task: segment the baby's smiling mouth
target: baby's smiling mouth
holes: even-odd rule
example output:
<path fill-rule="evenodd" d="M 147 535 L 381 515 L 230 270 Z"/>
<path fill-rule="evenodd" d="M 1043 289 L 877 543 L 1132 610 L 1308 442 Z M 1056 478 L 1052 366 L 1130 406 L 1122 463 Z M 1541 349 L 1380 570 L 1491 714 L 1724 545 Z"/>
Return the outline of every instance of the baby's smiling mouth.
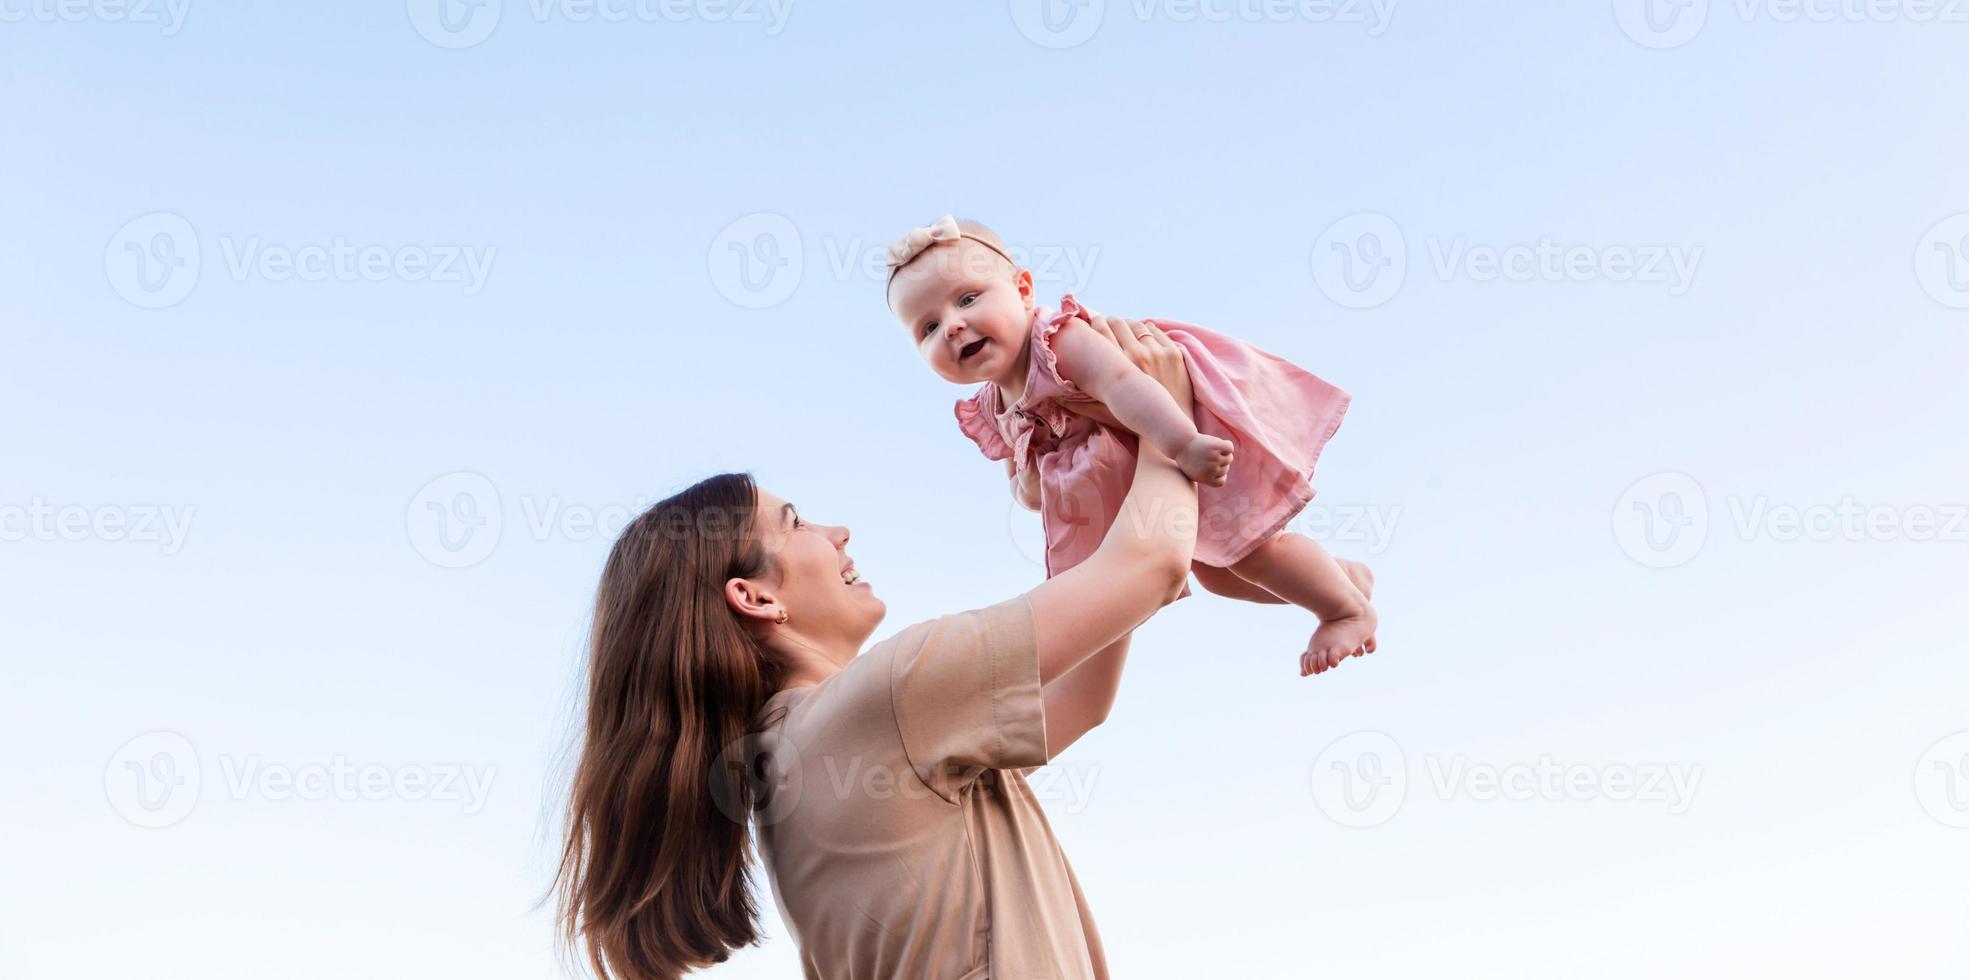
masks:
<path fill-rule="evenodd" d="M 988 341 L 988 338 L 981 338 L 960 348 L 959 358 L 960 362 L 965 361 L 979 352 Z"/>

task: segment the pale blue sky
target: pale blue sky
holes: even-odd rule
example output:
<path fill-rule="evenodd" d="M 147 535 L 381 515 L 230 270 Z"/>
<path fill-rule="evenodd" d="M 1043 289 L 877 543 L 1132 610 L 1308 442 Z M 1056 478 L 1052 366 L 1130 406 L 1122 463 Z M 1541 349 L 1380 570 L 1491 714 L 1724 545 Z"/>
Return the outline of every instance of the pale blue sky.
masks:
<path fill-rule="evenodd" d="M 721 469 L 746 469 L 815 518 L 852 527 L 851 553 L 901 626 L 1030 588 L 1037 528 L 950 420 L 951 389 L 918 364 L 858 261 L 899 231 L 949 211 L 989 222 L 1097 310 L 1197 321 L 1290 357 L 1356 396 L 1318 478 L 1335 550 L 1376 565 L 1384 652 L 1314 680 L 1295 676 L 1310 618 L 1199 595 L 1141 631 L 1115 717 L 1064 757 L 1047 801 L 1121 977 L 1530 977 L 1708 975 L 1959 977 L 1968 968 L 1969 782 L 1961 589 L 1969 564 L 1969 424 L 1969 218 L 1963 5 L 1926 24 L 1893 5 L 1882 23 L 1819 0 L 1817 21 L 1753 0 L 1701 0 L 1651 35 L 1639 5 L 1398 3 L 1392 8 L 1206 3 L 1229 20 L 1190 19 L 1170 0 L 952 5 L 603 4 L 626 21 L 581 20 L 572 1 L 506 0 L 448 35 L 425 4 L 205 4 L 133 22 L 113 5 L 0 0 L 0 419 L 0 718 L 15 776 L 0 783 L 0 977 L 545 977 L 555 969 L 544 892 L 589 601 L 609 536 L 589 527 Z M 1489 799 L 1482 772 L 1526 773 L 1549 761 L 1609 787 L 1625 771 L 1682 776 L 1686 797 Z M 1487 278 L 1482 258 L 1549 242 L 1602 273 Z M 295 799 L 279 779 L 331 779 L 334 767 L 450 779 L 455 792 L 343 785 Z M 768 941 L 710 976 L 792 976 L 795 950 L 773 917 Z M 1351 295 L 1333 263 L 1366 258 L 1364 229 L 1407 270 Z M 1787 536 L 1784 509 L 1830 520 L 1850 499 L 1878 528 Z M 1378 745 L 1379 802 L 1356 813 L 1334 791 Z M 1645 543 L 1669 489 L 1700 551 Z M 129 761 L 177 780 L 199 786 L 152 811 Z M 488 519 L 470 540 L 424 505 Z M 1665 261 L 1621 274 L 1621 253 Z"/>

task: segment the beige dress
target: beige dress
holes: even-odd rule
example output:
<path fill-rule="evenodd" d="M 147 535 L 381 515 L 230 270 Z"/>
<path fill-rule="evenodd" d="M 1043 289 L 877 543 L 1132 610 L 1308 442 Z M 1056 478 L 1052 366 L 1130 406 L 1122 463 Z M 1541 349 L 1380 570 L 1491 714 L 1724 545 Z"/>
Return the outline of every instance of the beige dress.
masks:
<path fill-rule="evenodd" d="M 1098 934 L 1077 882 L 1021 770 L 1046 763 L 1044 719 L 1031 608 L 1024 597 L 918 624 L 870 648 L 820 685 L 781 691 L 762 710 L 756 774 L 769 789 L 755 817 L 760 848 L 780 912 L 794 933 L 807 978 L 830 980 L 1073 980 L 1108 976 Z"/>

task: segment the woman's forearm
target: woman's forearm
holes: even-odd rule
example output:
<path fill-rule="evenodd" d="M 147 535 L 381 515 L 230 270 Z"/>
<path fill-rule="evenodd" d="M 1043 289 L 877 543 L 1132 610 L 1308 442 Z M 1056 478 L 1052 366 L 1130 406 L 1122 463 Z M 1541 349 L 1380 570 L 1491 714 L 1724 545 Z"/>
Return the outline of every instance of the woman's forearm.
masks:
<path fill-rule="evenodd" d="M 1166 455 L 1144 438 L 1140 446 L 1133 483 L 1112 526 L 1095 555 L 1068 575 L 1087 569 L 1116 581 L 1127 575 L 1159 574 L 1168 579 L 1156 608 L 1177 598 L 1186 582 L 1193 550 L 1196 525 L 1195 486 Z M 1107 718 L 1116 698 L 1130 643 L 1126 633 L 1096 653 L 1043 684 L 1048 759 L 1053 758 Z"/>
<path fill-rule="evenodd" d="M 1195 486 L 1170 458 L 1146 440 L 1140 443 L 1132 486 L 1092 561 L 1111 551 L 1115 559 L 1131 567 L 1141 563 L 1170 572 L 1175 584 L 1169 597 L 1173 598 L 1185 582 L 1194 548 L 1197 523 Z"/>
<path fill-rule="evenodd" d="M 1093 654 L 1120 639 L 1182 593 L 1192 555 L 1197 522 L 1195 488 L 1169 458 L 1145 443 L 1140 449 L 1132 486 L 1101 544 L 1085 561 L 1051 578 L 1028 593 L 1036 625 L 1040 679 L 1046 685 L 1067 674 Z"/>
<path fill-rule="evenodd" d="M 1196 485 L 1151 440 L 1140 440 L 1131 485 L 1100 545 L 1086 560 L 1052 577 L 1027 594 L 1034 618 L 1041 683 L 1050 684 L 1126 635 L 1182 593 L 1193 556 L 1197 526 Z M 1192 398 L 1180 350 L 1152 325 L 1127 321 L 1119 324 L 1131 332 L 1125 347 L 1169 392 L 1179 409 Z M 1111 679 L 1086 688 L 1104 690 L 1109 701 L 1123 658 L 1115 656 Z M 1086 335 L 1105 344 L 1121 344 L 1103 321 L 1099 332 Z M 1106 712 L 1083 711 L 1088 720 Z"/>

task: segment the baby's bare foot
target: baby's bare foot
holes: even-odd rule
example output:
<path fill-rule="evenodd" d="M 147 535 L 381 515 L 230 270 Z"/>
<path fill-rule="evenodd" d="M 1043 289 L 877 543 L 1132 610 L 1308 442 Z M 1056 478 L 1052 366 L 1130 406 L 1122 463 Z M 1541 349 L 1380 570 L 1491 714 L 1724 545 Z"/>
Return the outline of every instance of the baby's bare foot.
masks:
<path fill-rule="evenodd" d="M 1367 652 L 1367 644 L 1374 635 L 1378 624 L 1378 618 L 1371 605 L 1366 605 L 1359 614 L 1325 621 L 1316 631 L 1301 659 L 1302 676 L 1322 673 L 1336 666 L 1348 657 L 1361 655 Z"/>
<path fill-rule="evenodd" d="M 1373 595 L 1374 575 L 1370 567 L 1364 563 L 1347 559 L 1336 559 L 1343 568 L 1351 581 L 1364 597 L 1371 600 Z M 1378 644 L 1375 636 L 1371 635 L 1364 642 L 1365 653 L 1372 653 L 1376 651 Z"/>
<path fill-rule="evenodd" d="M 1188 478 L 1197 483 L 1214 487 L 1220 487 L 1226 484 L 1228 471 L 1234 455 L 1234 445 L 1227 440 L 1200 433 L 1186 447 L 1175 462 Z"/>

